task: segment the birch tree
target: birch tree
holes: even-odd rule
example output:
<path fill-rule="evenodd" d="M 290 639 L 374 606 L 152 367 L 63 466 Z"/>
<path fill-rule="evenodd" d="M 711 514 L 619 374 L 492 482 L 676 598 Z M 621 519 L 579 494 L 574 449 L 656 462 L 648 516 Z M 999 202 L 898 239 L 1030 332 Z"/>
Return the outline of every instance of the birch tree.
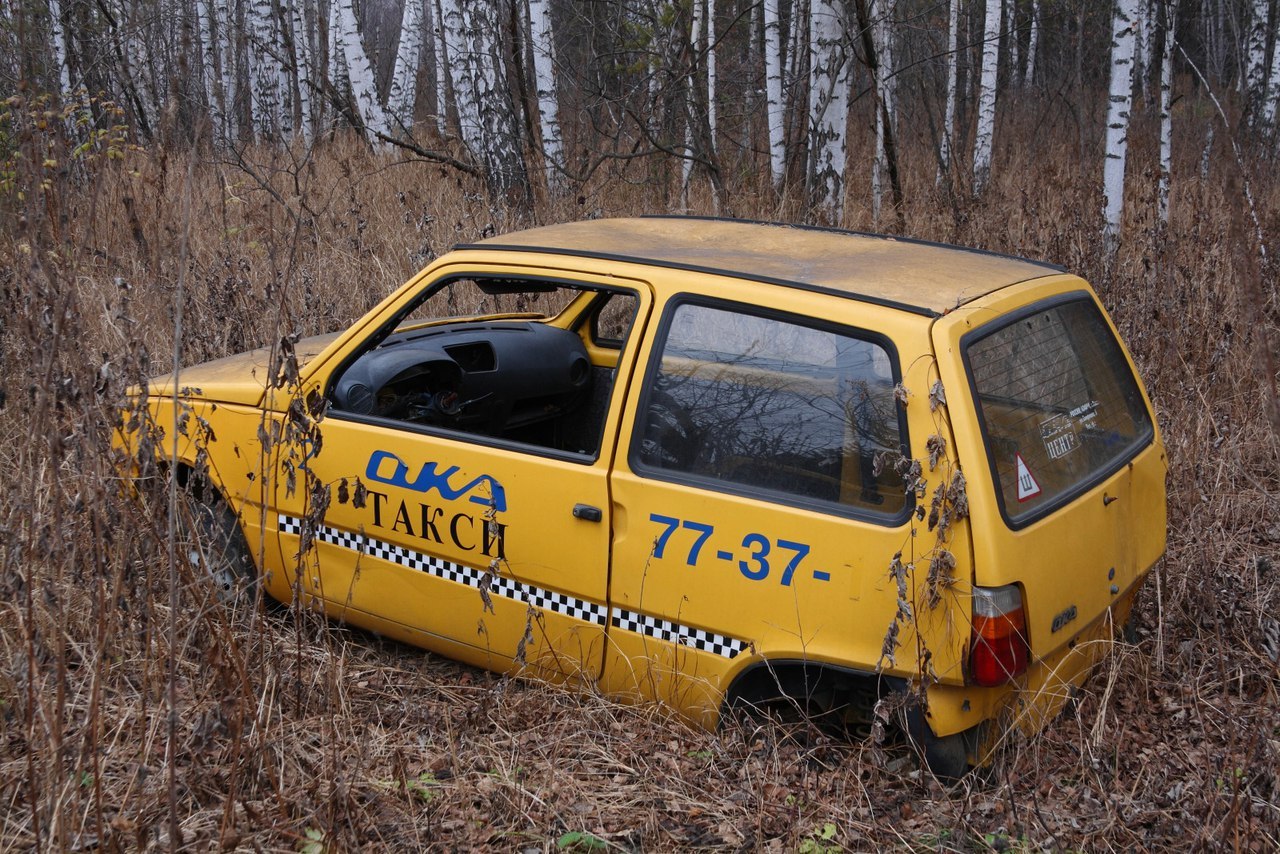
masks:
<path fill-rule="evenodd" d="M 436 76 L 436 122 L 437 130 L 442 136 L 446 134 L 448 125 L 448 107 L 452 90 L 451 71 L 445 29 L 443 23 L 446 9 L 453 9 L 457 0 L 435 0 L 434 8 L 433 24 Z"/>
<path fill-rule="evenodd" d="M 375 140 L 388 134 L 390 130 L 376 90 L 374 71 L 364 47 L 352 0 L 332 0 L 337 29 L 336 39 L 341 52 L 341 57 L 354 108 L 365 128 Z"/>
<path fill-rule="evenodd" d="M 460 129 L 464 143 L 482 168 L 490 195 L 496 200 L 519 194 L 528 199 L 527 173 L 523 158 L 519 128 L 507 83 L 498 40 L 505 4 L 486 0 L 450 0 L 445 3 L 444 26 L 453 69 Z"/>
<path fill-rule="evenodd" d="M 685 156 L 681 163 L 683 203 L 687 210 L 689 182 L 693 163 L 693 156 L 697 149 L 695 130 L 697 119 L 696 95 L 698 84 L 696 75 L 699 64 L 697 58 L 703 55 L 702 41 L 704 9 L 703 0 L 693 0 L 691 28 L 689 42 L 689 55 L 688 94 L 686 102 L 685 144 Z"/>
<path fill-rule="evenodd" d="M 1041 8 L 1040 0 L 1032 0 L 1029 13 L 1028 30 L 1028 40 L 1026 64 L 1023 80 L 1025 85 L 1029 86 L 1034 85 L 1036 66 L 1038 57 L 1041 26 L 1040 22 Z"/>
<path fill-rule="evenodd" d="M 67 43 L 63 20 L 63 11 L 61 2 L 57 0 L 49 0 L 48 10 L 50 23 L 53 53 L 53 60 L 57 69 L 61 93 L 67 94 L 71 93 L 72 84 L 68 59 Z"/>
<path fill-rule="evenodd" d="M 416 87 L 422 46 L 423 0 L 404 0 L 399 39 L 387 101 L 387 118 L 397 129 L 408 130 L 412 125 L 417 91 Z"/>
<path fill-rule="evenodd" d="M 556 60 L 554 34 L 551 17 L 550 0 L 528 0 L 530 27 L 530 48 L 532 53 L 544 169 L 547 185 L 553 193 L 562 189 L 563 147 L 559 115 L 559 104 L 556 85 Z"/>
<path fill-rule="evenodd" d="M 781 188 L 786 173 L 785 105 L 783 98 L 783 88 L 782 23 L 780 13 L 780 0 L 765 0 L 763 5 L 764 23 L 764 53 L 766 77 L 766 107 L 769 143 L 771 177 L 775 188 Z M 791 14 L 795 15 L 794 4 Z"/>
<path fill-rule="evenodd" d="M 1280 107 L 1280 91 L 1280 22 L 1278 22 L 1276 37 L 1273 41 L 1271 63 L 1266 87 L 1262 99 L 1262 120 L 1265 127 L 1270 128 L 1274 126 L 1276 121 L 1277 108 Z"/>
<path fill-rule="evenodd" d="M 1158 193 L 1158 221 L 1166 228 L 1169 221 L 1169 205 L 1172 153 L 1172 119 L 1171 114 L 1173 71 L 1173 58 L 1176 28 L 1176 0 L 1161 0 L 1160 4 L 1164 35 L 1164 40 L 1161 58 L 1160 89 L 1160 131 Z"/>
<path fill-rule="evenodd" d="M 1267 46 L 1269 30 L 1269 0 L 1253 0 L 1250 4 L 1251 17 L 1247 41 L 1247 54 L 1245 74 L 1246 92 L 1251 104 L 1255 106 L 1255 117 L 1266 92 L 1269 69 L 1267 62 Z"/>
<path fill-rule="evenodd" d="M 1001 0 L 986 0 L 982 45 L 982 56 L 978 95 L 977 122 L 975 137 L 973 164 L 973 184 L 975 196 L 981 194 L 990 178 L 996 110 L 1001 9 Z"/>
<path fill-rule="evenodd" d="M 811 124 L 810 139 L 810 197 L 815 206 L 826 211 L 832 221 L 839 224 L 842 215 L 846 150 L 846 127 L 848 111 L 848 75 L 849 71 L 844 42 L 843 4 L 837 0 L 812 0 L 810 16 L 810 42 L 811 62 L 809 112 Z"/>
<path fill-rule="evenodd" d="M 940 142 L 938 180 L 949 173 L 953 154 L 953 136 L 955 131 L 958 81 L 958 31 L 961 8 L 960 0 L 948 0 L 948 31 L 947 42 L 944 122 Z"/>
<path fill-rule="evenodd" d="M 258 140 L 271 141 L 279 140 L 281 134 L 280 119 L 282 114 L 281 103 L 279 62 L 275 54 L 275 47 L 279 39 L 271 0 L 252 0 L 247 7 L 249 21 L 250 47 L 248 54 L 250 65 L 251 109 L 253 130 Z"/>
<path fill-rule="evenodd" d="M 197 26 L 200 42 L 201 58 L 200 73 L 201 83 L 209 113 L 212 137 L 218 143 L 225 143 L 229 138 L 226 105 L 227 101 L 220 72 L 221 65 L 220 36 L 219 30 L 226 24 L 218 19 L 216 7 L 212 0 L 196 0 Z"/>
<path fill-rule="evenodd" d="M 298 122 L 297 128 L 304 140 L 309 141 L 314 138 L 317 118 L 312 95 L 317 63 L 315 44 L 315 34 L 317 29 L 312 22 L 318 22 L 318 11 L 314 6 L 314 0 L 288 0 L 288 11 L 292 29 L 292 40 L 294 67 L 293 84 L 296 90 Z"/>
<path fill-rule="evenodd" d="M 1133 79 L 1134 22 L 1138 12 L 1138 0 L 1118 0 L 1114 8 L 1110 62 L 1110 89 L 1107 114 L 1104 171 L 1104 227 L 1103 234 L 1109 248 L 1114 249 L 1120 233 L 1123 210 L 1123 194 Z"/>

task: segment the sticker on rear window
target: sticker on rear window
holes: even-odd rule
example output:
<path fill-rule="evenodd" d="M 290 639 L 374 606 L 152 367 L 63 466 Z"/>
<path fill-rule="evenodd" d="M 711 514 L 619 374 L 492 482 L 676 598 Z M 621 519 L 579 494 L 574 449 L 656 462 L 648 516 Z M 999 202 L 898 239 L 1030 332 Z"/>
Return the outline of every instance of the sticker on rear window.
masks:
<path fill-rule="evenodd" d="M 1017 500 L 1023 502 L 1037 496 L 1042 492 L 1041 487 L 1025 462 L 1020 453 L 1015 453 L 1017 481 Z"/>
<path fill-rule="evenodd" d="M 1050 459 L 1059 459 L 1074 450 L 1079 446 L 1075 425 L 1072 419 L 1064 413 L 1052 417 L 1041 423 L 1040 432 L 1047 453 Z"/>

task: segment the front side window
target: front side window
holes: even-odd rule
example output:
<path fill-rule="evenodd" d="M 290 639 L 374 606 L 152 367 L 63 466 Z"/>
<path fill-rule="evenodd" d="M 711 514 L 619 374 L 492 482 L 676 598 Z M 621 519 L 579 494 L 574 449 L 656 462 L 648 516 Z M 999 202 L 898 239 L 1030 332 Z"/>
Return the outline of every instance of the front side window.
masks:
<path fill-rule="evenodd" d="M 893 396 L 894 362 L 886 346 L 868 337 L 790 317 L 757 313 L 746 307 L 681 303 L 671 312 L 648 391 L 632 459 L 638 470 L 662 474 L 741 494 L 767 493 L 787 502 L 833 510 L 850 509 L 897 517 L 906 507 L 903 485 L 890 466 L 876 474 L 875 456 L 905 447 L 904 429 Z"/>
<path fill-rule="evenodd" d="M 1006 518 L 1013 525 L 1026 524 L 1114 471 L 1148 442 L 1154 432 L 1147 407 L 1123 351 L 1092 299 L 1077 298 L 1034 309 L 996 326 L 994 330 L 980 329 L 963 343 L 992 467 Z"/>
<path fill-rule="evenodd" d="M 453 277 L 430 286 L 418 300 L 382 327 L 336 375 L 329 393 L 335 415 L 376 420 L 388 426 L 465 434 L 486 442 L 529 446 L 534 449 L 591 458 L 598 452 L 619 354 L 635 319 L 638 302 L 635 293 L 536 278 Z M 607 310 L 610 347 L 589 350 L 584 336 L 591 337 Z"/>

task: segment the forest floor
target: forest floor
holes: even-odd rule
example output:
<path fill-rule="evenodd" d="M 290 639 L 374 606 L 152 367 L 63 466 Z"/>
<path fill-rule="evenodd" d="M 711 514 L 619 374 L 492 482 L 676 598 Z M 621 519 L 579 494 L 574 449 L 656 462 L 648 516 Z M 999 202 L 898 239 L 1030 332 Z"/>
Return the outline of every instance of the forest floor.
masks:
<path fill-rule="evenodd" d="M 1170 453 L 1169 550 L 1144 588 L 1136 614 L 1137 643 L 1120 646 L 1070 710 L 1035 738 L 1015 740 L 991 767 L 948 789 L 921 772 L 907 752 L 833 740 L 800 727 L 756 723 L 699 731 L 664 712 L 484 673 L 289 609 L 233 620 L 191 585 L 169 583 L 164 506 L 122 490 L 108 453 L 109 426 L 130 382 L 168 369 L 175 350 L 175 304 L 183 302 L 179 357 L 187 365 L 279 339 L 342 328 L 450 245 L 531 223 L 669 210 L 669 204 L 635 175 L 622 175 L 521 216 L 491 209 L 475 189 L 439 167 L 396 161 L 338 145 L 322 153 L 215 162 L 134 150 L 59 177 L 34 198 L 5 202 L 0 267 L 6 322 L 0 354 L 0 770 L 0 849 L 123 850 L 181 847 L 320 852 L 364 848 L 568 851 L 781 850 L 1276 850 L 1280 845 L 1280 444 L 1275 393 L 1280 314 L 1276 269 L 1257 246 L 1280 247 L 1280 185 L 1252 185 L 1257 221 L 1250 215 L 1240 174 L 1266 174 L 1267 163 L 1198 178 L 1193 162 L 1180 165 L 1168 230 L 1154 224 L 1149 196 L 1133 190 L 1125 236 L 1113 257 L 1097 238 L 1100 201 L 1069 152 L 1010 154 L 982 202 L 955 199 L 933 188 L 931 171 L 908 189 L 903 233 L 1051 260 L 1091 279 L 1117 321 L 1154 399 Z M 766 190 L 733 195 L 732 214 L 757 219 L 801 219 Z M 851 204 L 847 226 L 870 229 L 867 211 Z"/>

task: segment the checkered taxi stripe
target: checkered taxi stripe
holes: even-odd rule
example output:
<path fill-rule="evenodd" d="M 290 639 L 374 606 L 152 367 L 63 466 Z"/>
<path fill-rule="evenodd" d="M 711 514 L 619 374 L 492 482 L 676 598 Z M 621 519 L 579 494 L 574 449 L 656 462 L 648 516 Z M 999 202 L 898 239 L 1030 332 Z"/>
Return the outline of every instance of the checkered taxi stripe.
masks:
<path fill-rule="evenodd" d="M 487 574 L 490 593 L 600 626 L 606 625 L 693 648 L 731 659 L 748 646 L 744 641 L 662 619 L 658 617 L 616 607 L 612 609 L 611 619 L 607 606 L 553 591 L 414 551 L 364 534 L 322 525 L 314 530 L 314 539 L 362 554 L 365 554 L 443 579 L 480 589 Z M 279 514 L 278 527 L 281 533 L 300 535 L 302 528 L 302 519 Z"/>

